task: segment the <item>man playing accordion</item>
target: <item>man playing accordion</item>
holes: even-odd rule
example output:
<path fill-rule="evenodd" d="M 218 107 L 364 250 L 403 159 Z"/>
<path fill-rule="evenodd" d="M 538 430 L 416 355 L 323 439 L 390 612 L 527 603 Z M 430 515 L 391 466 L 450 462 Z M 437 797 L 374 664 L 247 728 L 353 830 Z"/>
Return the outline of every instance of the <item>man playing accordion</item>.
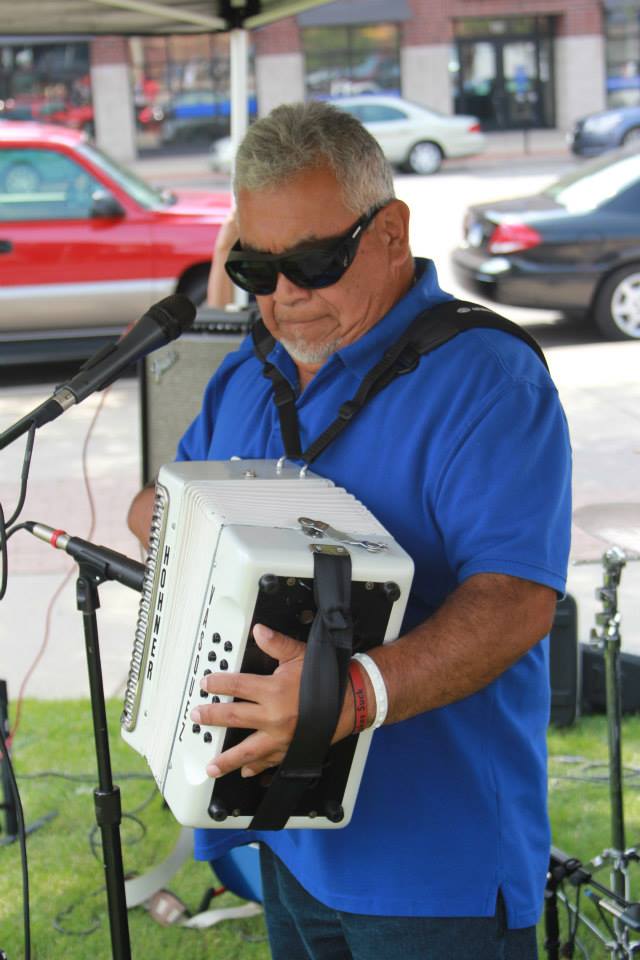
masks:
<path fill-rule="evenodd" d="M 259 833 L 265 909 L 272 953 L 276 960 L 394 960 L 486 960 L 534 958 L 549 850 L 544 747 L 549 714 L 548 639 L 558 593 L 564 592 L 570 533 L 570 447 L 564 413 L 547 370 L 530 345 L 502 330 L 478 325 L 415 359 L 415 363 L 377 392 L 313 460 L 312 470 L 344 487 L 366 506 L 414 560 L 415 576 L 402 629 L 397 640 L 374 648 L 358 675 L 358 698 L 348 687 L 333 741 L 348 737 L 358 723 L 377 724 L 351 823 L 340 830 L 287 830 Z M 434 264 L 410 253 L 408 207 L 395 197 L 391 174 L 378 145 L 357 120 L 324 103 L 282 105 L 250 128 L 238 152 L 234 179 L 239 237 L 226 262 L 230 278 L 255 296 L 265 328 L 275 338 L 265 359 L 255 354 L 250 336 L 222 365 L 207 386 L 200 414 L 179 442 L 179 460 L 278 459 L 291 447 L 274 400 L 276 381 L 290 384 L 301 452 L 309 449 L 415 318 L 453 299 L 439 288 Z M 294 733 L 305 645 L 260 623 L 254 630 L 255 642 L 280 665 L 269 678 L 235 673 L 208 679 L 210 693 L 233 695 L 243 702 L 207 704 L 191 716 L 201 725 L 249 727 L 256 732 L 211 760 L 207 772 L 216 779 L 238 769 L 251 778 L 282 761 Z M 146 489 L 131 504 L 130 527 L 145 540 L 154 491 Z M 219 830 L 197 833 L 197 857 L 210 860 L 233 841 Z"/>

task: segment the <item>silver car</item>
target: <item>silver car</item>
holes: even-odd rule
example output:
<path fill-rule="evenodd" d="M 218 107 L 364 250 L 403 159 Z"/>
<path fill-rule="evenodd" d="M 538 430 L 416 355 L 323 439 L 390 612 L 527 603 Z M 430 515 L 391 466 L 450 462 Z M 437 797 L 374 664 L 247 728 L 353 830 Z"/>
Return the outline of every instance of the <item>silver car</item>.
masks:
<path fill-rule="evenodd" d="M 480 129 L 479 119 L 469 115 L 445 115 L 398 97 L 372 94 L 337 98 L 331 101 L 335 106 L 355 116 L 379 142 L 389 162 L 393 165 L 417 174 L 428 175 L 438 171 L 443 159 L 478 154 L 485 149 L 485 138 Z M 232 160 L 232 150 L 230 138 L 214 141 L 210 153 L 210 167 L 221 172 L 229 172 Z"/>

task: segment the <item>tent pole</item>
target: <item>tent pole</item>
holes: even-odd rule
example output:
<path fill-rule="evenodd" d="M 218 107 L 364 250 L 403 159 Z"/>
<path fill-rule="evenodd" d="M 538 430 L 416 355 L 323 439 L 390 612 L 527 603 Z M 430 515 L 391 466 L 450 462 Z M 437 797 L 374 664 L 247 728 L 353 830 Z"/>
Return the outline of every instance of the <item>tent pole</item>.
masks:
<path fill-rule="evenodd" d="M 249 117 L 248 96 L 249 47 L 248 38 L 248 31 L 241 29 L 232 29 L 230 33 L 230 85 L 231 137 L 234 158 L 236 151 L 248 128 Z M 247 306 L 248 294 L 236 286 L 234 293 L 234 302 L 239 307 Z"/>

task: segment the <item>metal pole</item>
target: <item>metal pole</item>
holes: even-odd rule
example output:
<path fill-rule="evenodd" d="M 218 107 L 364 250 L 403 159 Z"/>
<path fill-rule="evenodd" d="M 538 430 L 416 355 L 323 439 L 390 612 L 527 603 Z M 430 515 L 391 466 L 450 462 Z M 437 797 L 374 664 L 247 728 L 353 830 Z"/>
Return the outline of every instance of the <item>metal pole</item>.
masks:
<path fill-rule="evenodd" d="M 3 801 L 0 806 L 5 812 L 5 832 L 8 838 L 16 838 L 18 833 L 18 825 L 16 809 L 12 791 L 7 758 L 0 758 L 0 782 L 2 786 L 2 793 Z M 8 715 L 8 695 L 7 684 L 5 680 L 0 680 L 0 724 L 2 728 L 5 743 L 9 751 L 8 743 L 10 731 Z"/>
<path fill-rule="evenodd" d="M 609 756 L 609 785 L 610 791 L 612 859 L 611 883 L 614 893 L 624 900 L 628 896 L 627 883 L 626 854 L 621 743 L 622 697 L 620 661 L 621 638 L 619 629 L 620 617 L 618 610 L 618 589 L 622 570 L 626 562 L 626 557 L 623 551 L 613 546 L 603 555 L 604 585 L 595 592 L 603 605 L 603 612 L 596 614 L 596 622 L 602 629 L 599 633 L 596 628 L 592 632 L 592 641 L 596 641 L 603 649 L 605 672 L 606 704 Z M 622 931 L 624 939 L 626 944 L 626 933 Z"/>
<path fill-rule="evenodd" d="M 230 33 L 230 94 L 231 132 L 232 153 L 233 157 L 248 128 L 249 123 L 248 108 L 248 84 L 249 52 L 248 33 L 245 29 L 232 29 Z M 234 302 L 238 308 L 247 306 L 248 301 L 248 293 L 235 286 L 234 293 Z"/>

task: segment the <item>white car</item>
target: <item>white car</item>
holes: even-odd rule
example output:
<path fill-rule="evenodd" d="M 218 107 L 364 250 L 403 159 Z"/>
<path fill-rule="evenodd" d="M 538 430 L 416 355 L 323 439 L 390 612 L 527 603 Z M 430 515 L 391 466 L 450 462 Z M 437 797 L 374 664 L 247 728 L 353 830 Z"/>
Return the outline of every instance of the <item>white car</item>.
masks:
<path fill-rule="evenodd" d="M 390 163 L 417 174 L 433 174 L 439 169 L 444 158 L 468 156 L 481 153 L 485 146 L 485 138 L 480 129 L 479 119 L 469 115 L 445 115 L 397 97 L 368 94 L 337 98 L 329 102 L 359 119 L 378 141 Z M 225 172 L 230 170 L 232 158 L 231 142 L 227 138 L 214 142 L 211 148 L 210 163 L 212 169 Z"/>

